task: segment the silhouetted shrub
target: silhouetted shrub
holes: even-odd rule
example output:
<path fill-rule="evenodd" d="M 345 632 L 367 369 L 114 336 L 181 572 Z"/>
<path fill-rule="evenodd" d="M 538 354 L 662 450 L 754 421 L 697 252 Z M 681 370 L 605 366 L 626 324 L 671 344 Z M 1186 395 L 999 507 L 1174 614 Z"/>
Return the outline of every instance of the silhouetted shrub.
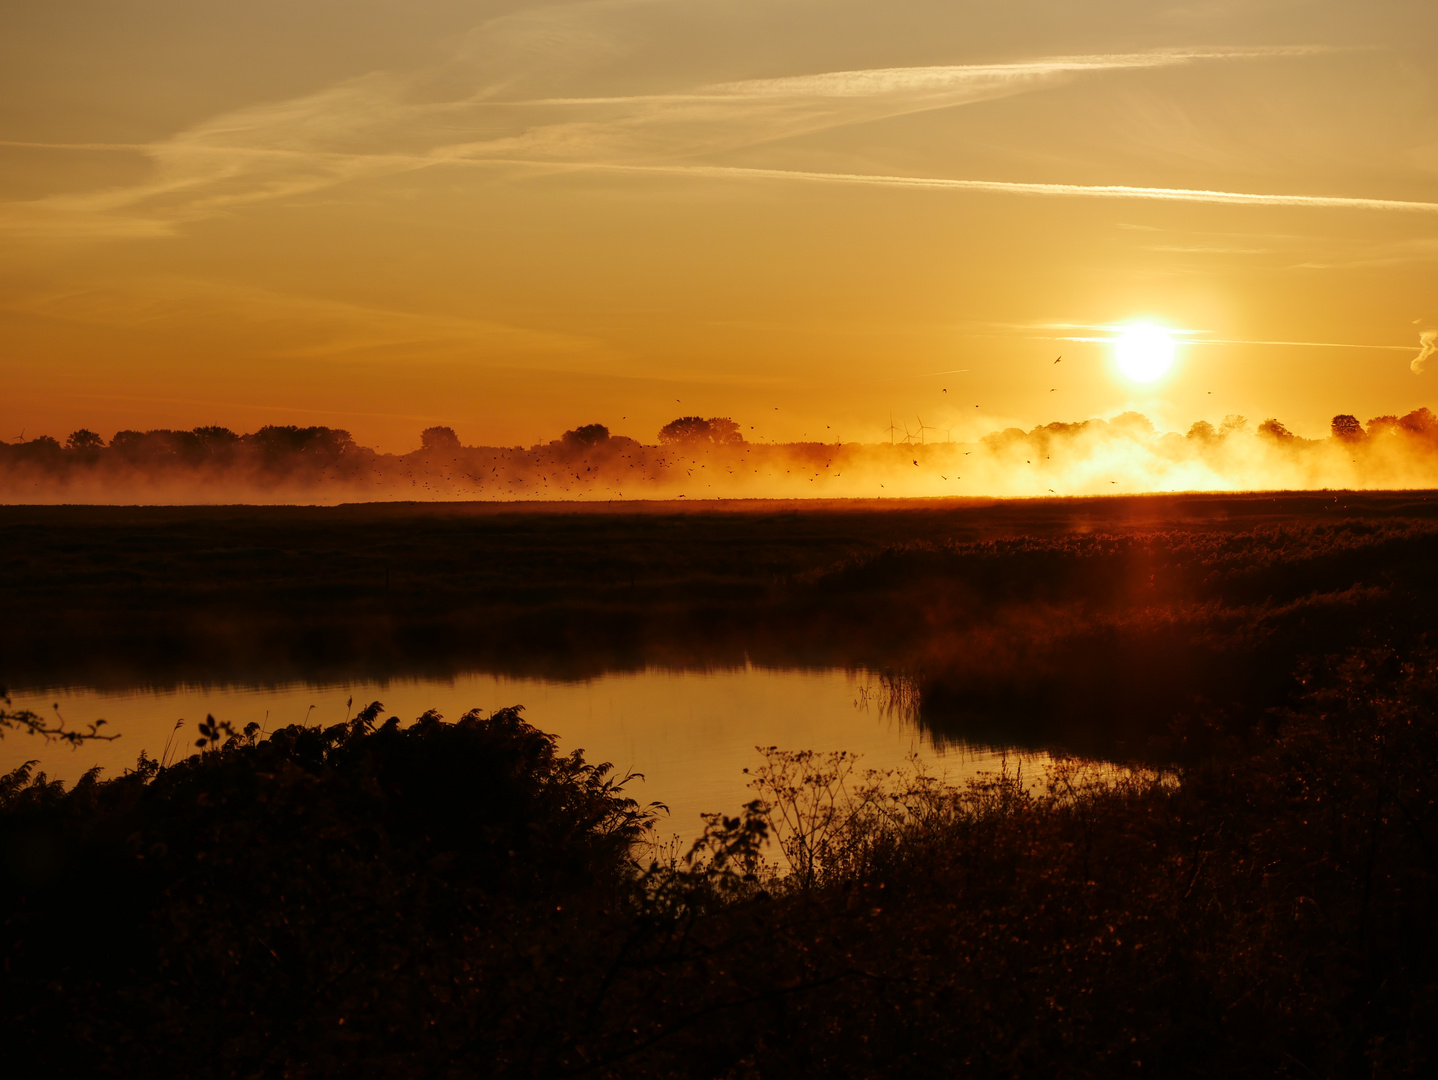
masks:
<path fill-rule="evenodd" d="M 130 1075 L 237 1075 L 288 1067 L 324 1072 L 326 1059 L 403 1063 L 437 1062 L 460 1027 L 469 1037 L 534 1001 L 503 1003 L 535 970 L 530 947 L 569 949 L 570 898 L 586 906 L 633 879 L 630 850 L 648 817 L 603 767 L 555 751 L 554 739 L 523 723 L 514 709 L 445 725 L 432 713 L 402 731 L 394 718 L 376 727 L 378 702 L 349 724 L 323 729 L 291 727 L 259 740 L 255 724 L 239 735 L 209 721 L 202 754 L 165 769 L 144 757 L 135 771 L 107 783 L 90 774 L 66 794 L 26 766 L 0 782 L 0 851 L 6 852 L 0 902 L 5 922 L 3 1028 L 11 1055 L 71 1076 L 77 1066 Z"/>

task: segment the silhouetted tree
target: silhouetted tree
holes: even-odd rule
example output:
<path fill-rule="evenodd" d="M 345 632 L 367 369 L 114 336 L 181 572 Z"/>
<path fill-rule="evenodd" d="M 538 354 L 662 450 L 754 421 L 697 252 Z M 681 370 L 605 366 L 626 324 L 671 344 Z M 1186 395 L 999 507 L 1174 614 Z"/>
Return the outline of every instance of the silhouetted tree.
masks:
<path fill-rule="evenodd" d="M 1247 427 L 1248 422 L 1246 418 L 1238 414 L 1228 414 L 1224 419 L 1221 428 L 1221 434 L 1225 436 L 1244 431 Z"/>
<path fill-rule="evenodd" d="M 34 464 L 52 466 L 59 463 L 63 452 L 60 444 L 53 437 L 47 436 L 38 437 L 9 447 L 11 455 L 16 459 Z"/>
<path fill-rule="evenodd" d="M 1340 414 L 1333 417 L 1331 424 L 1331 430 L 1333 437 L 1342 441 L 1351 442 L 1362 440 L 1365 436 L 1364 429 L 1356 417 L 1350 414 Z"/>
<path fill-rule="evenodd" d="M 610 436 L 608 428 L 604 425 L 596 423 L 579 427 L 565 432 L 562 439 L 566 447 L 576 449 L 588 448 L 609 440 Z"/>
<path fill-rule="evenodd" d="M 660 444 L 690 443 L 704 441 L 709 441 L 710 429 L 708 421 L 698 416 L 688 416 L 675 419 L 661 428 L 658 436 Z"/>
<path fill-rule="evenodd" d="M 1280 442 L 1292 441 L 1294 436 L 1278 419 L 1270 418 L 1265 420 L 1259 425 L 1257 430 L 1258 434 Z"/>
<path fill-rule="evenodd" d="M 231 430 L 221 426 L 206 426 L 193 429 L 192 434 L 196 440 L 205 450 L 210 452 L 235 445 L 240 441 L 240 436 Z"/>
<path fill-rule="evenodd" d="M 744 442 L 741 434 L 739 425 L 731 419 L 726 417 L 710 417 L 708 421 L 712 441 L 717 444 L 733 445 Z"/>
<path fill-rule="evenodd" d="M 270 464 L 280 464 L 286 459 L 302 455 L 314 459 L 335 459 L 354 448 L 353 438 L 348 431 L 318 426 L 302 428 L 291 425 L 267 425 L 254 433 L 243 437 L 241 442 L 259 449 Z"/>
<path fill-rule="evenodd" d="M 1198 421 L 1191 426 L 1187 433 L 1187 438 L 1198 441 L 1210 442 L 1217 438 L 1218 434 L 1213 425 L 1206 421 Z"/>
<path fill-rule="evenodd" d="M 1431 434 L 1438 430 L 1438 418 L 1426 407 L 1421 407 L 1401 417 L 1398 423 L 1404 430 L 1414 434 Z"/>
<path fill-rule="evenodd" d="M 126 429 L 117 432 L 111 441 L 110 445 L 112 450 L 127 457 L 136 455 L 145 438 L 144 433 L 134 430 Z"/>
<path fill-rule="evenodd" d="M 96 433 L 87 429 L 79 429 L 69 435 L 66 441 L 67 448 L 73 451 L 94 451 L 103 448 L 105 444 L 103 438 Z"/>
<path fill-rule="evenodd" d="M 695 416 L 679 418 L 665 425 L 659 432 L 660 444 L 686 444 L 703 443 L 733 445 L 743 441 L 738 424 L 730 419 L 717 417 L 708 419 Z"/>
<path fill-rule="evenodd" d="M 435 426 L 425 429 L 421 434 L 421 446 L 422 450 L 429 453 L 454 451 L 460 448 L 461 444 L 459 438 L 452 428 L 445 426 Z"/>

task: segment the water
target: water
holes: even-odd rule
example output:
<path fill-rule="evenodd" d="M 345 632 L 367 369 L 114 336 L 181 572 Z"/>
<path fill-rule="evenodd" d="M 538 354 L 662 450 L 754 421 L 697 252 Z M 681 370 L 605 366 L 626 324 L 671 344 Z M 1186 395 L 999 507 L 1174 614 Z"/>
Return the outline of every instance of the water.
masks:
<path fill-rule="evenodd" d="M 112 776 L 133 765 L 141 749 L 159 759 L 169 742 L 171 758 L 193 752 L 197 724 L 209 713 L 239 729 L 253 720 L 269 731 L 292 723 L 333 724 L 375 700 L 407 723 L 432 707 L 453 721 L 473 707 L 487 711 L 518 704 L 529 722 L 558 736 L 561 750 L 584 749 L 587 760 L 612 762 L 619 772 L 642 772 L 646 779 L 629 790 L 640 802 L 663 801 L 672 812 L 659 829 L 687 841 L 697 833 L 701 812 L 734 812 L 752 796 L 745 771 L 763 760 L 755 747 L 857 752 L 864 768 L 904 768 L 913 755 L 931 772 L 955 780 L 1020 759 L 1016 752 L 952 743 L 937 748 L 908 718 L 882 706 L 879 679 L 869 671 L 834 669 L 770 669 L 749 666 L 722 670 L 649 670 L 612 673 L 584 681 L 564 681 L 475 673 L 449 679 L 414 679 L 272 686 L 183 686 L 162 690 L 73 688 L 12 692 L 12 706 L 48 715 L 55 703 L 71 727 L 104 717 L 115 742 L 89 743 L 75 750 L 12 733 L 0 742 L 0 769 L 7 771 L 34 757 L 50 777 L 71 781 L 96 764 Z M 1042 765 L 1047 755 L 1023 754 L 1025 770 Z"/>

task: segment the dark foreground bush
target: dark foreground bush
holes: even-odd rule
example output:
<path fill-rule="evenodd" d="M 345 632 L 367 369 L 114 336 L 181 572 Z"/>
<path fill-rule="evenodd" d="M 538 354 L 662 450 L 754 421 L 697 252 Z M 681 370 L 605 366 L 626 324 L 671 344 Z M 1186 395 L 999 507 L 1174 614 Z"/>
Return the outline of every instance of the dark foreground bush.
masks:
<path fill-rule="evenodd" d="M 70 793 L 20 769 L 0 785 L 0 827 L 4 851 L 5 1044 L 38 1066 L 129 1075 L 322 1075 L 358 1062 L 374 1073 L 417 1076 L 443 1068 L 454 1053 L 531 1056 L 550 1019 L 549 982 L 564 975 L 566 951 L 584 946 L 600 905 L 624 901 L 630 847 L 647 817 L 601 769 L 555 752 L 553 739 L 519 720 L 516 709 L 448 725 L 429 715 L 403 731 L 394 718 L 373 731 L 373 706 L 353 723 L 324 730 L 291 726 L 260 742 L 252 729 L 168 769 L 143 759 L 138 771 L 106 783 L 87 775 Z"/>
<path fill-rule="evenodd" d="M 4 1037 L 8 1053 L 61 1074 L 228 1076 L 1214 1076 L 1391 1076 L 1427 1073 L 1437 1018 L 1438 692 L 1433 653 L 1369 650 L 1316 670 L 1301 708 L 1275 719 L 1272 735 L 1176 773 L 1128 774 L 1063 763 L 1045 782 L 1005 773 L 959 791 L 921 777 L 858 777 L 848 759 L 773 752 L 755 780 L 759 798 L 734 819 L 715 818 L 690 859 L 632 859 L 646 815 L 600 770 L 554 752 L 552 741 L 509 713 L 457 723 L 283 731 L 262 742 L 242 737 L 180 766 L 60 790 L 19 773 L 8 778 L 0 819 L 6 856 Z"/>

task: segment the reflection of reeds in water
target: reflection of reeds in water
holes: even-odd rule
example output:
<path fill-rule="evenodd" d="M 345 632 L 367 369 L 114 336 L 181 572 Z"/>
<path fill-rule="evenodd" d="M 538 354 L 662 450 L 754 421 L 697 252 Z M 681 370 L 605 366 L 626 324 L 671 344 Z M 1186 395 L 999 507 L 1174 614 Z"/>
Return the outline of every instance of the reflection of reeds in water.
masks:
<path fill-rule="evenodd" d="M 855 704 L 858 709 L 875 712 L 882 719 L 898 722 L 905 727 L 916 731 L 938 751 L 945 754 L 963 751 L 987 753 L 1009 751 L 1040 751 L 1041 747 L 1023 739 L 1017 728 L 976 709 L 968 711 L 926 703 L 924 690 L 925 678 L 921 671 L 886 670 L 878 673 L 874 681 L 857 686 Z"/>
<path fill-rule="evenodd" d="M 880 671 L 875 676 L 876 681 L 863 683 L 856 687 L 855 707 L 865 711 L 873 711 L 884 720 L 897 720 L 906 726 L 918 726 L 920 722 L 920 711 L 921 697 L 917 683 L 908 675 L 893 671 Z"/>

